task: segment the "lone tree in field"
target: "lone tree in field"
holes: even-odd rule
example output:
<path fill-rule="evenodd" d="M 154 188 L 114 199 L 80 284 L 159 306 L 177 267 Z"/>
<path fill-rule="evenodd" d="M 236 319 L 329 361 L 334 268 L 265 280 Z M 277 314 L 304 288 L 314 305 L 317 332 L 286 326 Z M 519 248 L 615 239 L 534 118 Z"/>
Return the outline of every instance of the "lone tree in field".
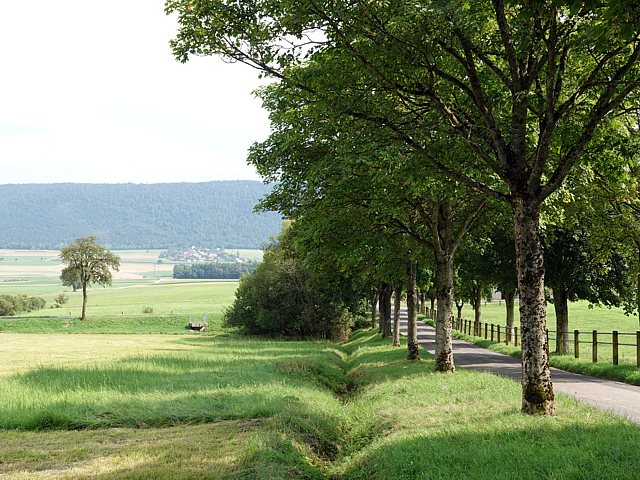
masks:
<path fill-rule="evenodd" d="M 87 288 L 89 284 L 110 285 L 112 281 L 112 275 L 110 269 L 118 270 L 120 265 L 120 257 L 96 243 L 97 238 L 92 236 L 82 238 L 78 238 L 72 243 L 61 250 L 60 258 L 66 266 L 62 272 L 60 278 L 66 285 L 71 280 L 75 283 L 81 285 L 83 295 L 82 314 L 81 319 L 83 322 L 86 318 L 87 294 Z"/>

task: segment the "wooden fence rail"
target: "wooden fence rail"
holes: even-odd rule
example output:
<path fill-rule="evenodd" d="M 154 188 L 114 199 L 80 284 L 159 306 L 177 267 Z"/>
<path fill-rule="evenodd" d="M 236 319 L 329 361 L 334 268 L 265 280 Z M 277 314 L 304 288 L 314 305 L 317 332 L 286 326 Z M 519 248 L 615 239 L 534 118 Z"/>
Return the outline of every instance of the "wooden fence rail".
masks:
<path fill-rule="evenodd" d="M 581 346 L 586 346 L 587 351 L 591 348 L 591 358 L 594 363 L 598 362 L 599 346 L 611 346 L 611 357 L 613 365 L 619 365 L 621 347 L 635 347 L 635 364 L 640 369 L 640 331 L 629 333 L 615 331 L 609 332 L 599 332 L 595 330 L 589 332 L 573 330 L 573 354 L 576 359 L 580 358 Z M 471 320 L 456 318 L 453 322 L 453 328 L 467 335 L 482 338 L 500 343 L 504 341 L 507 345 L 511 343 L 517 346 L 521 343 L 521 337 L 516 326 L 511 333 L 506 325 L 482 323 L 476 324 Z M 547 343 L 556 340 L 558 331 L 547 330 Z M 561 332 L 568 337 L 572 332 Z M 435 318 L 434 312 L 424 312 L 431 313 L 430 318 Z"/>

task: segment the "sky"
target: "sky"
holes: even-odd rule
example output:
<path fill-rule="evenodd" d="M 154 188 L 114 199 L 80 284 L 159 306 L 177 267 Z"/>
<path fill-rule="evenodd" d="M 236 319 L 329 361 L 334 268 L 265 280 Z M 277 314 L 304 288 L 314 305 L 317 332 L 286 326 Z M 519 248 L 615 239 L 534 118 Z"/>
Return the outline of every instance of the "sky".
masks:
<path fill-rule="evenodd" d="M 55 183 L 66 182 L 123 183 L 198 182 L 215 180 L 260 179 L 254 168 L 246 164 L 247 149 L 253 142 L 266 139 L 269 133 L 267 114 L 251 92 L 262 83 L 255 70 L 240 64 L 227 64 L 216 58 L 194 58 L 185 64 L 176 62 L 167 43 L 177 32 L 177 19 L 164 15 L 163 0 L 114 0 L 107 2 L 80 0 L 42 0 L 16 1 L 0 0 L 0 183 Z"/>

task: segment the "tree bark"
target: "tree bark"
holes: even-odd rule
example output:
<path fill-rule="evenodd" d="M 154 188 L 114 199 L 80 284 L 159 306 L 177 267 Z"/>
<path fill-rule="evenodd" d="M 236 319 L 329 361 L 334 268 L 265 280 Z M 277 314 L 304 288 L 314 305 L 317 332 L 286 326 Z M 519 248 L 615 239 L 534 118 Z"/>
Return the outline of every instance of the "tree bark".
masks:
<path fill-rule="evenodd" d="M 435 298 L 430 298 L 430 308 L 428 316 L 429 318 L 433 318 L 433 314 L 435 307 Z"/>
<path fill-rule="evenodd" d="M 398 285 L 394 290 L 394 298 L 393 333 L 393 347 L 400 347 L 400 332 L 399 327 L 400 313 L 402 293 L 403 289 L 402 285 Z"/>
<path fill-rule="evenodd" d="M 515 333 L 514 329 L 515 317 L 515 292 L 511 291 L 505 293 L 506 316 L 507 334 L 507 340 L 512 343 L 514 342 Z"/>
<path fill-rule="evenodd" d="M 391 301 L 392 289 L 390 285 L 386 283 L 383 283 L 382 290 L 380 296 L 380 313 L 381 333 L 383 337 L 391 337 Z"/>
<path fill-rule="evenodd" d="M 82 306 L 81 321 L 85 321 L 86 319 L 87 296 L 87 284 L 83 282 L 82 287 L 83 302 Z"/>
<path fill-rule="evenodd" d="M 556 353 L 562 355 L 569 353 L 569 339 L 568 330 L 569 326 L 568 319 L 568 298 L 566 290 L 561 285 L 552 289 L 554 298 L 553 302 L 556 316 Z"/>
<path fill-rule="evenodd" d="M 635 245 L 637 246 L 638 260 L 638 269 L 639 269 L 637 277 L 636 304 L 638 316 L 639 326 L 640 328 L 640 242 L 639 242 Z"/>
<path fill-rule="evenodd" d="M 546 331 L 546 312 L 544 290 L 544 266 L 541 242 L 539 234 L 539 205 L 530 199 L 514 196 L 513 200 L 516 247 L 516 260 L 518 276 L 518 288 L 520 299 L 520 312 L 522 339 L 522 386 L 523 390 L 522 409 L 523 413 L 549 415 L 554 413 L 554 395 L 548 360 L 548 345 Z"/>
<path fill-rule="evenodd" d="M 457 320 L 460 321 L 462 320 L 462 310 L 464 306 L 464 302 L 459 302 L 461 303 L 456 302 L 455 304 L 457 309 Z"/>
<path fill-rule="evenodd" d="M 407 262 L 406 278 L 407 282 L 407 298 L 406 298 L 408 319 L 407 360 L 416 360 L 420 358 L 419 347 L 417 335 L 416 287 L 416 261 L 412 260 Z"/>
<path fill-rule="evenodd" d="M 371 329 L 375 329 L 376 325 L 377 311 L 379 292 L 380 291 L 376 290 L 372 293 L 371 304 Z"/>
<path fill-rule="evenodd" d="M 436 278 L 437 298 L 436 331 L 436 371 L 443 372 L 455 372 L 452 344 L 452 307 L 454 302 L 453 297 L 453 257 L 450 255 L 438 255 L 436 260 L 437 266 Z"/>
<path fill-rule="evenodd" d="M 477 337 L 479 335 L 481 316 L 482 287 L 481 283 L 478 281 L 474 281 L 474 327 L 474 332 Z"/>

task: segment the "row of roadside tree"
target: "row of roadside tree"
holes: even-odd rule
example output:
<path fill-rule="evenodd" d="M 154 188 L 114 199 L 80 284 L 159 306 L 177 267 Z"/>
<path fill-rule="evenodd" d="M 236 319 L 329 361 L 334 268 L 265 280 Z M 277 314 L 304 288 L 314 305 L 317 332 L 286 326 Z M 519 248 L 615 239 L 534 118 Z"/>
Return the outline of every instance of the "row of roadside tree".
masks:
<path fill-rule="evenodd" d="M 553 414 L 554 404 L 546 335 L 546 287 L 552 287 L 556 304 L 566 309 L 566 299 L 585 298 L 594 302 L 625 305 L 630 313 L 640 304 L 640 202 L 638 141 L 640 94 L 640 1 L 612 0 L 608 2 L 449 1 L 391 2 L 312 1 L 296 2 L 167 0 L 167 13 L 178 13 L 180 27 L 172 46 L 177 59 L 185 61 L 192 55 L 217 55 L 253 66 L 275 80 L 259 92 L 272 121 L 272 136 L 251 148 L 250 161 L 266 180 L 277 184 L 262 204 L 294 220 L 296 243 L 304 253 L 304 262 L 315 270 L 339 272 L 363 296 L 382 297 L 381 315 L 387 319 L 392 289 L 406 289 L 409 314 L 409 359 L 418 355 L 414 324 L 417 286 L 430 290 L 437 301 L 436 332 L 436 370 L 454 372 L 451 325 L 456 296 L 476 298 L 486 285 L 497 285 L 506 294 L 518 293 L 522 338 L 522 410 L 534 414 Z"/>

